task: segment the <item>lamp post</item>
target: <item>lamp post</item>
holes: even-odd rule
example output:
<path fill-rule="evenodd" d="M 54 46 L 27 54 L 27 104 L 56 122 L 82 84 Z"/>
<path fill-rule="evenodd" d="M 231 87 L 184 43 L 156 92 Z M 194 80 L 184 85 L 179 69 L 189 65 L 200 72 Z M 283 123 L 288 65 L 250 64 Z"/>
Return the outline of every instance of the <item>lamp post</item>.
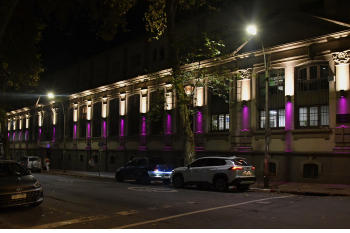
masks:
<path fill-rule="evenodd" d="M 63 173 L 66 173 L 65 164 L 66 145 L 66 115 L 63 102 L 61 102 L 61 104 L 63 112 L 64 117 L 64 121 L 63 126 L 64 124 L 63 131 L 63 162 L 62 160 L 63 164 Z M 48 97 L 52 99 L 54 98 L 54 95 L 52 93 L 48 93 Z"/>
<path fill-rule="evenodd" d="M 269 166 L 268 168 L 269 162 L 268 163 L 269 150 L 270 135 L 269 124 L 269 103 L 268 105 L 269 97 L 269 73 L 266 61 L 266 56 L 263 44 L 261 38 L 257 35 L 256 28 L 253 26 L 248 26 L 247 31 L 251 34 L 257 36 L 261 43 L 264 58 L 265 74 L 265 149 L 264 170 L 264 188 L 269 188 L 269 170 L 268 172 Z"/>

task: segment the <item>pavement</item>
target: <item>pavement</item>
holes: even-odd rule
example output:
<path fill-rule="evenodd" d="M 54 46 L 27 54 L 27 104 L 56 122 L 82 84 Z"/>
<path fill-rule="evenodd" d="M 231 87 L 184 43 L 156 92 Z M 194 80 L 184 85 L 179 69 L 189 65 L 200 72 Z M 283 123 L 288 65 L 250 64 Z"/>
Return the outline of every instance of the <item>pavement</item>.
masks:
<path fill-rule="evenodd" d="M 325 196 L 350 196 L 350 185 L 344 184 L 333 184 L 311 183 L 306 183 L 284 182 L 278 182 L 270 181 L 270 188 L 263 188 L 263 181 L 260 181 L 250 186 L 250 191 L 270 192 L 285 193 L 300 195 Z M 68 170 L 64 173 L 62 169 L 50 169 L 49 172 L 43 171 L 43 173 L 58 175 L 77 177 L 83 177 L 110 180 L 115 180 L 115 173 L 111 172 L 99 172 L 72 170 Z"/>

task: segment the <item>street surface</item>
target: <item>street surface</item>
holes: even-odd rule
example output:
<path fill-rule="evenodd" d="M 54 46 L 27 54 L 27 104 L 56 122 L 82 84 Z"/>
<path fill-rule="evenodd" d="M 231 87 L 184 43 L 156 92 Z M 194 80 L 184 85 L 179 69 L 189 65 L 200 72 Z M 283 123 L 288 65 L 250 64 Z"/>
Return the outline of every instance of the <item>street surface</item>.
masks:
<path fill-rule="evenodd" d="M 35 177 L 41 182 L 44 190 L 44 201 L 42 205 L 34 208 L 26 207 L 9 208 L 0 210 L 0 229 L 109 229 L 114 228 L 137 229 L 230 229 L 240 228 L 245 229 L 264 229 L 277 228 L 282 229 L 319 228 L 346 229 L 350 228 L 350 197 L 299 196 L 295 195 L 247 191 L 243 192 L 230 188 L 227 192 L 221 193 L 212 189 L 200 190 L 194 187 L 182 189 L 175 189 L 172 185 L 166 186 L 161 184 L 141 185 L 132 181 L 121 183 L 111 180 L 104 180 L 34 173 Z"/>

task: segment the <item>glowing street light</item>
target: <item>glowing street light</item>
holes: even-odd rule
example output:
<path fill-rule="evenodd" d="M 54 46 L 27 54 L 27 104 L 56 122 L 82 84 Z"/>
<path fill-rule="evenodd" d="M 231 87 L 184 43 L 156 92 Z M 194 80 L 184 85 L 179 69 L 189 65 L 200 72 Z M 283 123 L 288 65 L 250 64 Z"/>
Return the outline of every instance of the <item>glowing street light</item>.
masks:
<path fill-rule="evenodd" d="M 257 33 L 256 27 L 255 27 L 251 25 L 247 29 L 248 33 L 253 34 L 251 35 L 257 36 L 261 43 L 264 57 L 265 75 L 265 151 L 264 172 L 264 188 L 269 188 L 269 175 L 268 166 L 269 162 L 268 161 L 269 151 L 270 133 L 271 131 L 269 127 L 269 107 L 268 103 L 269 83 L 269 73 L 266 61 L 266 56 L 263 44 L 261 39 Z"/>

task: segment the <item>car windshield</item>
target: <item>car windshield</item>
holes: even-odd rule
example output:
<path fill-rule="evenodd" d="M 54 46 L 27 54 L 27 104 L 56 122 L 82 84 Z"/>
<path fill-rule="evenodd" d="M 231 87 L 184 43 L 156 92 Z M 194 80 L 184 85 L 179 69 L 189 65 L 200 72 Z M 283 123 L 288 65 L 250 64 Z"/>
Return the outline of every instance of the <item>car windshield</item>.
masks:
<path fill-rule="evenodd" d="M 246 166 L 250 166 L 251 165 L 244 160 L 242 159 L 231 159 L 232 162 L 236 165 Z"/>
<path fill-rule="evenodd" d="M 155 165 L 164 165 L 165 164 L 163 160 L 159 158 L 150 158 L 149 161 L 150 164 Z"/>
<path fill-rule="evenodd" d="M 19 165 L 20 164 L 14 163 L 4 163 L 0 164 L 0 177 L 14 176 L 27 175 L 29 174 L 26 169 Z"/>

